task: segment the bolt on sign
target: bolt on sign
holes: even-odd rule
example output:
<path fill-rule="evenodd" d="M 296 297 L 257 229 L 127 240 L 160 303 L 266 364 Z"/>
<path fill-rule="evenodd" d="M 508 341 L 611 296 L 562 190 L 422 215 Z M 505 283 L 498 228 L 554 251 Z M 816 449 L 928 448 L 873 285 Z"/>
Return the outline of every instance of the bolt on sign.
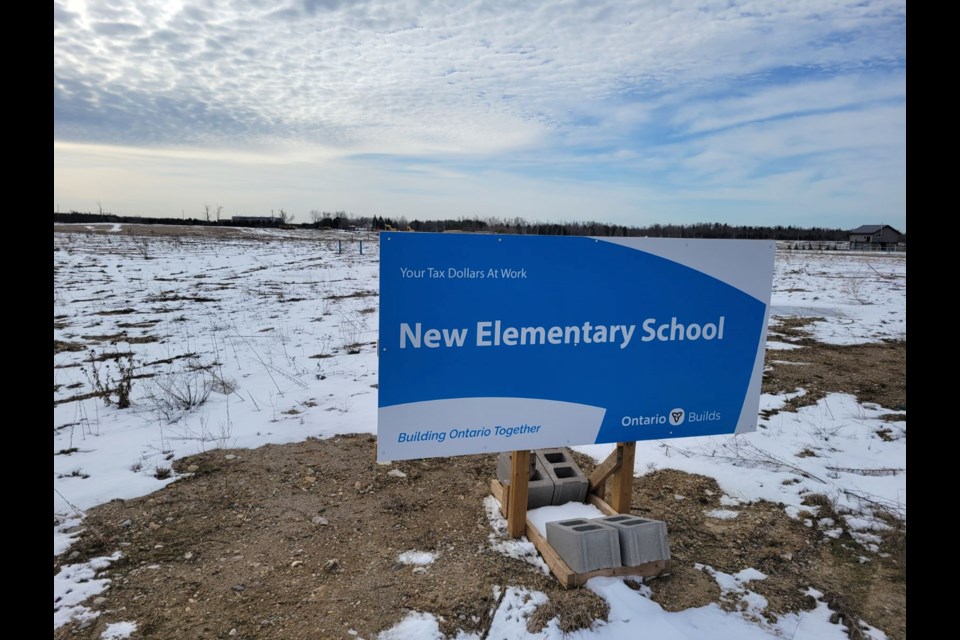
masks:
<path fill-rule="evenodd" d="M 381 236 L 379 353 L 378 460 L 395 460 L 578 445 L 737 433 L 756 429 L 775 253 L 774 241 L 637 238 L 610 238 L 382 232 Z"/>

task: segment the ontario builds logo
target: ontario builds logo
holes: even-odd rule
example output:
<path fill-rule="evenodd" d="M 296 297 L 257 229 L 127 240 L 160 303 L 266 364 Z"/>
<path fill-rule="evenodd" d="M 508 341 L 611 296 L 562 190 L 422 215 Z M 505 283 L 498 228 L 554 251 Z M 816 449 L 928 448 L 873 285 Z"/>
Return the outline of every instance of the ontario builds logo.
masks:
<path fill-rule="evenodd" d="M 668 412 L 642 416 L 623 416 L 620 422 L 622 427 L 630 427 L 664 425 L 668 425 L 672 427 L 700 422 L 720 421 L 721 417 L 721 412 L 714 410 L 693 411 L 689 412 L 682 408 L 674 408 Z"/>
<path fill-rule="evenodd" d="M 707 410 L 686 412 L 683 408 L 677 408 L 671 410 L 668 414 L 668 421 L 671 426 L 679 426 L 685 422 L 689 424 L 703 422 L 712 422 L 721 420 L 721 412 L 714 410 Z"/>
<path fill-rule="evenodd" d="M 658 413 L 652 415 L 638 416 L 623 416 L 621 420 L 621 426 L 626 427 L 665 425 L 677 426 L 683 423 L 685 418 L 685 411 L 682 409 L 674 409 L 666 414 Z"/>

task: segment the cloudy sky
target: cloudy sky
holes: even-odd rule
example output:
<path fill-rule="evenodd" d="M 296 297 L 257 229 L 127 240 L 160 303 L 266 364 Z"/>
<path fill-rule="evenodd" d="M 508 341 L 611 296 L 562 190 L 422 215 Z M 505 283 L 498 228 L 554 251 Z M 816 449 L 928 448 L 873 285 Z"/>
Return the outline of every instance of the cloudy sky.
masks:
<path fill-rule="evenodd" d="M 713 222 L 843 227 L 885 222 L 906 231 L 906 0 L 691 1 L 561 0 L 541 2 L 390 0 L 54 0 L 54 208 L 134 215 L 202 217 L 204 204 L 223 206 L 224 215 L 266 215 L 282 208 L 302 223 L 312 209 L 409 218 L 520 216 L 530 220 L 600 220 L 624 224 Z"/>

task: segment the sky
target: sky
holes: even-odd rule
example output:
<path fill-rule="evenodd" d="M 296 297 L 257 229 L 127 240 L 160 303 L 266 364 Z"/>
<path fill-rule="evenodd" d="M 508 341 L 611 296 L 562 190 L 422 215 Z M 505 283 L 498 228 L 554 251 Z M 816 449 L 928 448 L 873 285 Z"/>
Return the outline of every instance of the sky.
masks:
<path fill-rule="evenodd" d="M 314 210 L 409 219 L 521 217 L 531 221 L 594 220 L 627 225 L 710 223 L 850 227 L 885 223 L 906 231 L 906 1 L 860 0 L 650 2 L 575 0 L 553 2 L 268 0 L 54 0 L 54 210 L 174 217 L 204 217 L 204 205 L 223 206 L 223 215 L 268 215 L 281 209 L 306 223 Z"/>
<path fill-rule="evenodd" d="M 356 242 L 345 242 L 339 254 L 335 233 L 320 238 L 311 230 L 242 229 L 235 238 L 211 240 L 201 235 L 178 238 L 123 235 L 123 225 L 105 225 L 101 234 L 54 233 L 54 341 L 65 347 L 54 352 L 53 554 L 69 558 L 54 580 L 54 628 L 73 620 L 106 615 L 104 638 L 130 637 L 138 624 L 121 612 L 99 613 L 83 603 L 111 586 L 108 571 L 123 551 L 110 549 L 90 562 L 70 563 L 69 554 L 89 508 L 112 500 L 145 496 L 185 476 L 175 473 L 158 478 L 158 469 L 169 469 L 172 459 L 220 448 L 242 449 L 352 433 L 376 433 L 378 360 L 375 349 L 379 316 L 379 246 L 371 233 L 361 255 Z M 635 475 L 671 468 L 715 478 L 723 494 L 720 508 L 704 512 L 708 518 L 736 518 L 758 499 L 782 505 L 786 514 L 831 536 L 849 532 L 866 563 L 879 552 L 877 531 L 886 527 L 864 505 L 883 504 L 906 517 L 906 411 L 897 407 L 882 407 L 834 392 L 812 405 L 764 417 L 807 390 L 798 389 L 786 394 L 760 396 L 758 430 L 739 435 L 638 442 Z M 767 350 L 781 351 L 799 348 L 775 327 L 779 318 L 817 317 L 808 328 L 812 337 L 821 343 L 846 345 L 906 339 L 906 255 L 781 251 L 775 259 Z M 699 564 L 726 596 L 744 602 L 743 612 L 726 612 L 716 605 L 674 612 L 664 611 L 645 587 L 637 591 L 614 579 L 592 579 L 586 586 L 610 602 L 610 621 L 569 637 L 587 640 L 634 639 L 639 617 L 662 638 L 696 640 L 707 627 L 718 640 L 789 637 L 801 640 L 848 637 L 817 591 L 815 611 L 752 619 L 767 603 L 749 584 L 767 577 L 748 565 L 729 575 Z M 70 400 L 93 391 L 89 348 L 95 355 L 130 350 L 139 375 L 131 389 L 131 407 L 122 410 L 94 398 Z M 528 635 L 525 622 L 547 595 L 508 584 L 488 637 L 561 638 L 556 621 L 540 635 Z M 528 539 L 510 540 L 493 496 L 476 507 L 487 514 L 491 549 L 546 569 Z M 378 637 L 442 640 L 435 615 L 418 610 Z M 175 411 L 161 402 L 163 389 L 185 384 L 200 389 L 211 382 L 208 400 L 190 411 Z M 541 531 L 549 520 L 597 516 L 584 504 L 530 510 L 528 516 Z M 440 559 L 420 548 L 398 553 L 397 562 L 416 570 L 439 571 Z M 818 508 L 801 504 L 809 491 L 833 498 L 841 521 L 808 515 Z M 614 444 L 574 447 L 599 461 L 607 457 Z M 101 380 L 117 379 L 116 365 L 108 358 L 99 364 Z M 387 475 L 398 470 L 388 463 L 377 468 Z M 196 373 L 216 362 L 215 374 Z M 867 635 L 875 640 L 887 637 L 874 629 Z"/>

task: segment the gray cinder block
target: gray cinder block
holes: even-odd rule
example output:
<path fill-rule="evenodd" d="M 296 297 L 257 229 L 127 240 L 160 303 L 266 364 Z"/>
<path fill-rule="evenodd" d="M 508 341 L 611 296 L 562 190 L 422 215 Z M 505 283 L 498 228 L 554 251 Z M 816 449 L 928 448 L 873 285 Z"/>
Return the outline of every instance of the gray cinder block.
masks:
<path fill-rule="evenodd" d="M 650 562 L 670 559 L 670 553 L 667 538 L 667 530 L 665 522 L 626 514 L 622 514 L 595 519 L 616 529 L 619 535 L 620 555 L 624 566 L 635 566 Z"/>
<path fill-rule="evenodd" d="M 548 542 L 573 571 L 581 574 L 596 570 L 621 567 L 619 535 L 616 529 L 596 519 L 575 518 L 577 519 L 554 521 L 546 523 L 546 536 Z"/>
<path fill-rule="evenodd" d="M 547 449 L 541 449 L 536 451 L 537 455 L 542 458 L 542 463 L 546 465 L 568 465 L 577 466 L 568 450 L 561 448 L 549 448 Z"/>
<path fill-rule="evenodd" d="M 498 479 L 502 482 L 509 482 L 512 462 L 512 452 L 501 452 L 498 459 L 497 474 Z M 532 479 L 535 473 L 537 461 L 535 451 L 530 451 L 530 473 L 529 478 Z"/>
<path fill-rule="evenodd" d="M 545 469 L 539 464 L 537 456 L 531 454 L 531 462 L 534 468 L 528 483 L 528 494 L 527 509 L 534 509 L 553 504 L 553 499 L 555 492 L 554 482 L 548 475 Z M 509 487 L 510 481 L 510 453 L 502 454 L 498 464 L 498 477 L 505 489 Z M 503 464 L 504 455 L 506 455 L 506 464 Z"/>
<path fill-rule="evenodd" d="M 567 450 L 559 448 L 543 449 L 536 452 L 539 464 L 543 467 L 555 486 L 552 505 L 560 505 L 569 502 L 584 502 L 588 489 L 588 480 Z"/>

